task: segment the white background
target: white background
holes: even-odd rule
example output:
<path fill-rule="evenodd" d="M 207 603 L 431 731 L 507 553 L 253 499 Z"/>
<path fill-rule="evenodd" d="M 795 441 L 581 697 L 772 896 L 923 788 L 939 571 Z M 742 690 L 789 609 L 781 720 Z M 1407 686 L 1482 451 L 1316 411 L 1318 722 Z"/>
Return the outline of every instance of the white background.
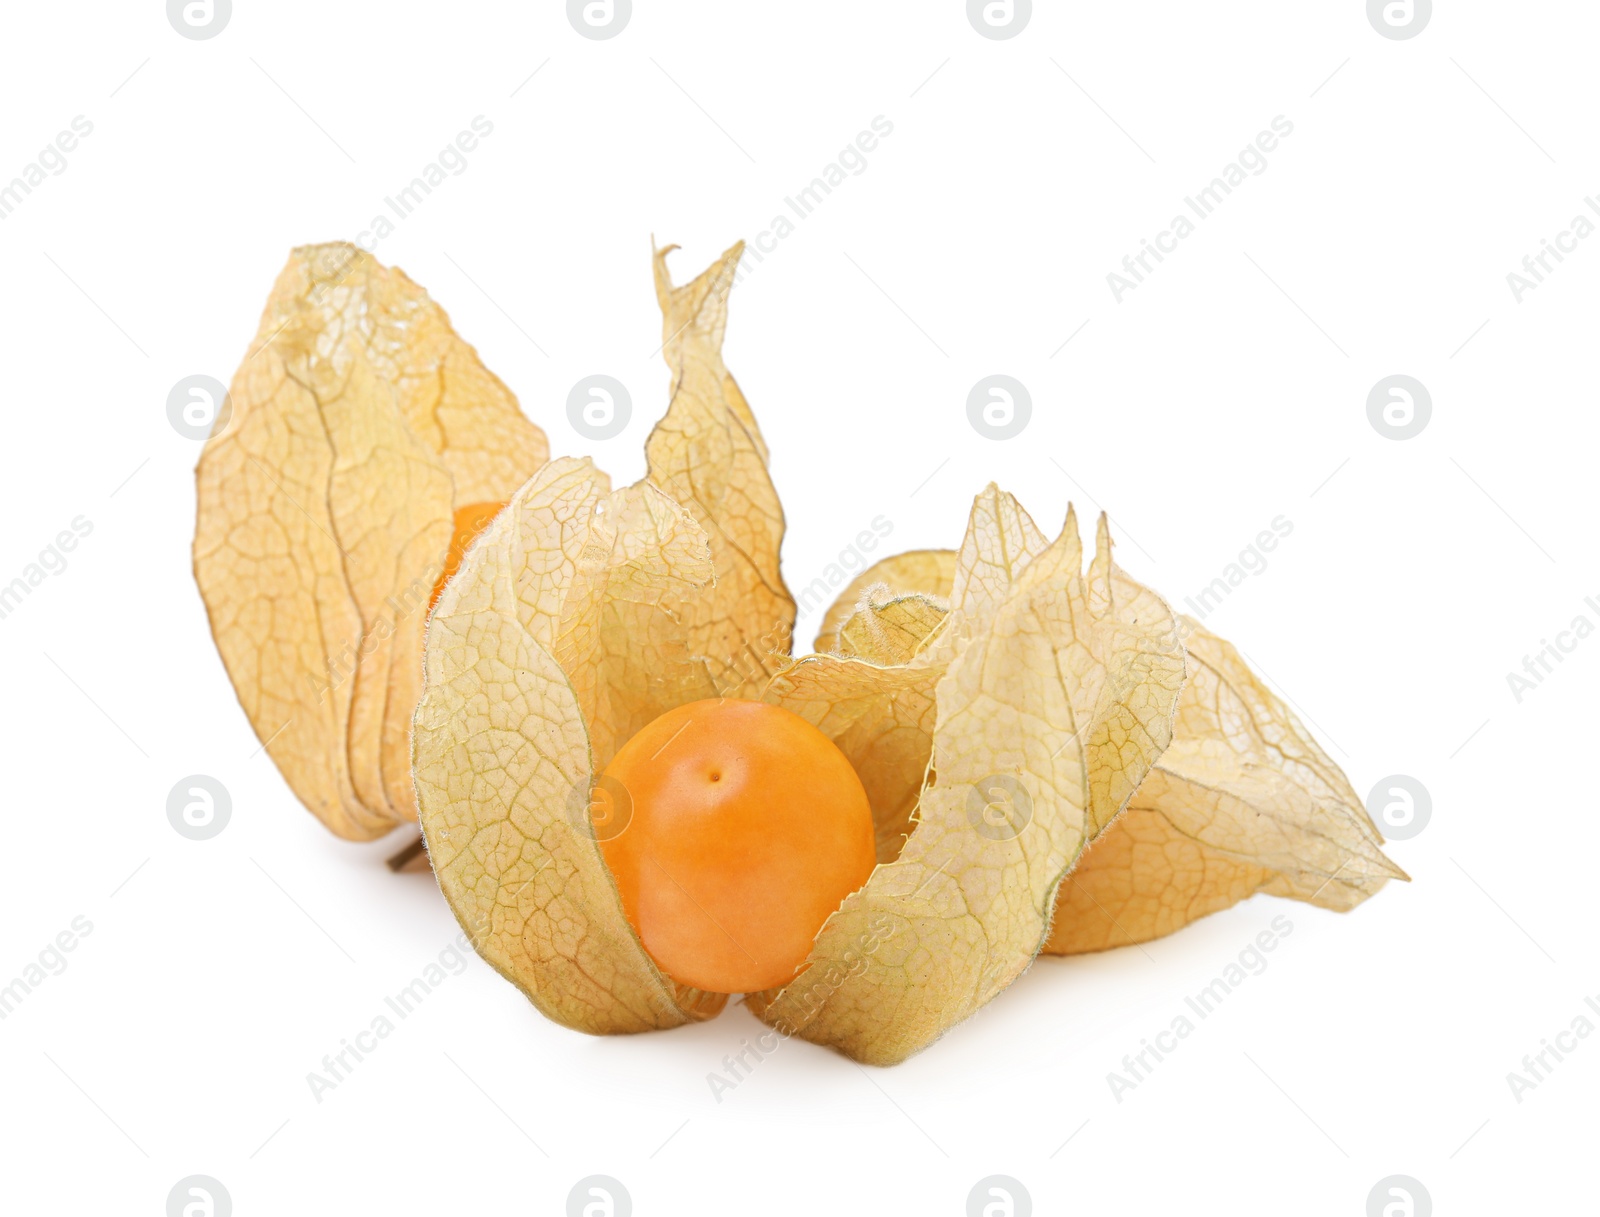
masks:
<path fill-rule="evenodd" d="M 637 1213 L 962 1213 L 974 1181 L 1001 1172 L 1024 1183 L 1038 1213 L 1363 1214 L 1374 1182 L 1399 1172 L 1423 1181 L 1439 1214 L 1592 1212 L 1598 1036 L 1517 1103 L 1505 1076 L 1600 996 L 1592 872 L 1600 841 L 1591 781 L 1600 637 L 1587 640 L 1519 704 L 1505 678 L 1600 595 L 1594 540 L 1596 239 L 1584 243 L 1518 304 L 1505 279 L 1600 188 L 1593 5 L 1449 3 L 1409 42 L 1380 38 L 1359 3 L 1043 4 L 1013 40 L 979 38 L 958 3 L 637 3 L 630 26 L 610 42 L 580 39 L 557 3 L 236 2 L 228 29 L 208 42 L 179 38 L 157 2 L 7 5 L 0 45 L 0 183 L 82 114 L 95 129 L 0 225 L 6 399 L 0 583 L 8 582 L 80 514 L 94 531 L 0 626 L 6 783 L 0 984 L 81 914 L 94 930 L 0 1026 L 0 1131 L 8 1211 L 161 1214 L 174 1181 L 201 1172 L 224 1182 L 238 1214 L 560 1213 L 577 1178 L 601 1172 L 625 1183 Z M 639 476 L 643 438 L 666 399 L 649 239 L 680 242 L 679 280 L 759 231 L 878 114 L 894 134 L 735 290 L 726 355 L 766 429 L 790 523 L 784 558 L 792 587 L 806 584 L 877 514 L 889 517 L 894 549 L 957 543 L 971 496 L 994 478 L 1053 528 L 1070 501 L 1112 513 L 1124 566 L 1178 602 L 1197 593 L 1280 514 L 1294 533 L 1210 618 L 1300 710 L 1360 792 L 1399 772 L 1432 792 L 1432 823 L 1389 851 L 1412 876 L 1345 917 L 1261 897 L 1144 948 L 1039 964 L 977 1017 L 901 1067 L 875 1071 L 795 1041 L 717 1103 L 705 1077 L 760 1026 L 738 1006 L 709 1024 L 640 1038 L 591 1039 L 552 1025 L 475 958 L 320 1104 L 305 1080 L 458 932 L 430 877 L 383 868 L 405 836 L 362 847 L 335 840 L 292 798 L 236 704 L 190 575 L 195 445 L 166 422 L 168 388 L 194 372 L 229 379 L 292 245 L 352 237 L 477 114 L 494 133 L 376 252 L 432 291 L 562 454 L 592 452 L 619 482 Z M 1295 132 L 1144 284 L 1117 304 L 1104 278 L 1280 114 Z M 1269 963 L 1119 1104 L 1105 1080 L 1279 913 L 1295 927 Z M 586 442 L 565 420 L 567 388 L 599 371 L 631 387 L 634 421 L 617 440 Z M 233 821 L 214 841 L 186 841 L 165 820 L 166 793 L 190 773 L 214 774 L 233 793 Z M 994 371 L 1028 385 L 1035 415 L 1018 440 L 980 439 L 965 419 L 967 389 Z M 1396 443 L 1368 425 L 1367 390 L 1397 371 L 1429 386 L 1434 416 L 1420 437 Z"/>

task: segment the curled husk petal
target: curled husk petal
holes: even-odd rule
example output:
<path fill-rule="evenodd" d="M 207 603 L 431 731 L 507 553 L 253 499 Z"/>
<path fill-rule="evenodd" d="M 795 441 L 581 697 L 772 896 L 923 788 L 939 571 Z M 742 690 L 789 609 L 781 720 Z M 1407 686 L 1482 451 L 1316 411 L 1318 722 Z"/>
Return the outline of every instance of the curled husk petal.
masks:
<path fill-rule="evenodd" d="M 1134 796 L 1126 812 L 1086 852 L 1060 893 L 1048 953 L 1071 954 L 1148 941 L 1260 891 L 1346 912 L 1404 873 L 1381 852 L 1382 838 L 1347 779 L 1286 706 L 1254 674 L 1235 649 L 1190 618 L 1182 618 L 1192 675 L 1180 701 L 1174 741 Z"/>
<path fill-rule="evenodd" d="M 947 597 L 914 593 L 896 596 L 884 581 L 877 579 L 847 588 L 840 601 L 859 592 L 849 617 L 834 608 L 829 615 L 840 624 L 831 629 L 825 620 L 819 646 L 828 639 L 827 651 L 795 661 L 773 677 L 762 698 L 792 711 L 816 726 L 844 753 L 863 783 L 874 817 L 877 862 L 893 862 L 907 839 L 931 757 L 936 716 L 935 688 L 948 667 L 949 651 L 928 649 L 947 621 L 949 606 Z"/>
<path fill-rule="evenodd" d="M 348 244 L 296 248 L 273 288 L 251 350 L 231 382 L 229 415 L 221 415 L 198 463 L 194 568 L 220 653 L 253 728 L 297 796 L 335 833 L 355 840 L 376 837 L 415 815 L 410 769 L 410 721 L 421 685 L 421 642 L 429 601 L 453 534 L 455 510 L 469 504 L 504 501 L 548 457 L 544 434 L 523 417 L 513 397 L 451 328 L 443 311 L 411 280 Z"/>
<path fill-rule="evenodd" d="M 428 635 L 425 690 L 415 727 L 415 774 L 423 828 L 442 891 L 484 955 L 554 1020 L 583 1031 L 607 1033 L 666 1027 L 716 1014 L 727 998 L 677 985 L 655 968 L 628 922 L 588 817 L 597 778 L 622 744 L 659 715 L 684 703 L 758 688 L 789 646 L 794 609 L 777 567 L 784 520 L 767 468 L 767 449 L 748 405 L 720 358 L 728 296 L 741 246 L 735 246 L 690 285 L 672 286 L 661 249 L 654 264 L 673 390 L 671 405 L 647 442 L 648 479 L 615 494 L 587 462 L 555 461 L 519 492 L 470 552 L 438 604 Z"/>
<path fill-rule="evenodd" d="M 841 629 L 859 612 L 874 602 L 911 594 L 948 609 L 956 568 L 956 552 L 951 550 L 916 550 L 884 559 L 870 567 L 848 585 L 826 612 L 814 643 L 814 651 L 821 653 L 856 653 L 856 643 L 840 636 Z"/>
<path fill-rule="evenodd" d="M 1173 740 L 1118 817 L 1100 827 L 1061 888 L 1046 954 L 1072 954 L 1149 941 L 1262 891 L 1345 912 L 1375 894 L 1389 879 L 1407 876 L 1381 852 L 1382 839 L 1348 780 L 1283 702 L 1265 687 L 1234 648 L 1191 618 L 1181 616 L 1178 628 L 1189 655 L 1189 679 L 1179 703 Z M 922 597 L 935 601 L 951 592 L 954 551 L 919 551 L 885 559 L 859 577 L 828 612 L 834 638 L 882 636 L 868 614 L 898 601 Z M 1117 569 L 1112 586 L 1127 604 L 1145 604 L 1152 615 L 1166 611 L 1154 594 Z M 861 596 L 876 585 L 876 599 Z"/>
<path fill-rule="evenodd" d="M 714 1015 L 727 999 L 675 984 L 655 967 L 628 923 L 590 821 L 590 792 L 616 737 L 676 703 L 704 667 L 689 657 L 683 610 L 709 588 L 712 567 L 705 534 L 684 509 L 647 483 L 609 494 L 588 461 L 554 461 L 523 487 L 479 540 L 443 593 L 428 628 L 425 687 L 414 727 L 415 775 L 423 828 L 440 888 L 481 954 L 551 1019 L 596 1035 L 659 1029 Z"/>
<path fill-rule="evenodd" d="M 690 645 L 705 662 L 720 695 L 753 698 L 789 654 L 796 607 L 780 573 L 779 552 L 786 521 L 768 470 L 768 450 L 751 409 L 721 357 L 728 302 L 743 244 L 739 241 L 691 283 L 674 287 L 665 262 L 674 245 L 655 251 L 655 286 L 663 315 L 663 355 L 672 373 L 670 406 L 647 440 L 648 479 L 691 512 L 710 538 L 717 580 L 711 593 L 687 609 Z"/>
<path fill-rule="evenodd" d="M 804 971 L 786 988 L 748 998 L 756 1014 L 782 1031 L 837 1048 L 860 1061 L 891 1065 L 918 1051 L 984 1004 L 1025 970 L 1047 938 L 1056 887 L 1085 844 L 1090 824 L 1116 814 L 1101 803 L 1130 793 L 1168 743 L 1185 664 L 1172 619 L 1152 620 L 1122 604 L 1112 585 L 1109 540 L 1102 522 L 1094 559 L 1086 573 L 1074 515 L 1054 542 L 1047 542 L 1013 499 L 991 488 L 976 501 L 952 583 L 951 621 L 909 664 L 947 665 L 935 685 L 931 759 L 909 836 L 894 861 L 881 865 L 823 926 Z M 815 657 L 798 663 L 854 664 L 863 684 L 895 671 L 862 660 Z"/>

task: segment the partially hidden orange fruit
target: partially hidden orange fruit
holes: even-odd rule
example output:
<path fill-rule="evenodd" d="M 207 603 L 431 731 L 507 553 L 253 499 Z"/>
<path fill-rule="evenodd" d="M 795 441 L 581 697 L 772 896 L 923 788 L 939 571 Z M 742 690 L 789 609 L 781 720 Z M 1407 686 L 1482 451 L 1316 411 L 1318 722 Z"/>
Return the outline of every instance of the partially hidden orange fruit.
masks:
<path fill-rule="evenodd" d="M 457 573 L 467 550 L 507 504 L 503 502 L 466 504 L 455 511 L 453 536 L 445 556 L 445 561 L 432 591 L 429 603 L 430 614 L 436 604 L 447 582 Z"/>
<path fill-rule="evenodd" d="M 867 794 L 849 761 L 827 737 L 796 714 L 768 703 L 710 698 L 681 706 L 653 720 L 618 751 L 596 787 L 595 830 L 620 892 L 625 914 L 660 969 L 682 984 L 717 993 L 756 992 L 783 985 L 800 970 L 824 921 L 871 875 L 875 860 L 873 824 Z"/>

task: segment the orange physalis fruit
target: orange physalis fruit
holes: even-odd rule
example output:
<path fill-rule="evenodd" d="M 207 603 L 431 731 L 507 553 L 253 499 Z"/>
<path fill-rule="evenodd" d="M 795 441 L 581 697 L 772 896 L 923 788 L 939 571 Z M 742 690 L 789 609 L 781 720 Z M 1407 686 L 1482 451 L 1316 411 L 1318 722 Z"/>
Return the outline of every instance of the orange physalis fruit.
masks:
<path fill-rule="evenodd" d="M 628 919 L 659 968 L 680 983 L 711 993 L 755 992 L 789 982 L 804 963 L 824 922 L 871 875 L 875 860 L 873 820 L 867 794 L 849 761 L 819 729 L 783 708 L 759 702 L 714 698 L 685 704 L 656 718 L 622 746 L 595 789 L 603 804 L 595 826 Z"/>

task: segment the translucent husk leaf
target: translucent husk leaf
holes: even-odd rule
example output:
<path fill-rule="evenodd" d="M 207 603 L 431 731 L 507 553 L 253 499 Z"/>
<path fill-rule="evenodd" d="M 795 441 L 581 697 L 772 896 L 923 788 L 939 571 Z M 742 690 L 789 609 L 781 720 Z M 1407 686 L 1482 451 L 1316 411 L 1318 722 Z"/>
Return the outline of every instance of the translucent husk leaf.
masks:
<path fill-rule="evenodd" d="M 1015 501 L 991 488 L 977 500 L 953 577 L 951 623 L 908 666 L 949 664 L 936 686 L 931 765 L 910 836 L 895 862 L 882 865 L 822 928 L 805 970 L 785 989 L 748 998 L 758 1016 L 782 1030 L 877 1064 L 893 1064 L 916 1052 L 980 1007 L 1024 971 L 1048 935 L 1055 890 L 1085 843 L 1088 826 L 1104 814 L 1098 802 L 1138 783 L 1168 741 L 1184 670 L 1182 649 L 1172 649 L 1173 621 L 1142 619 L 1124 608 L 1112 588 L 1109 541 L 1102 521 L 1096 555 L 1086 575 L 1074 516 L 1054 543 L 1047 543 Z M 999 829 L 984 816 L 994 787 L 1010 782 L 1011 813 Z M 896 671 L 859 660 L 820 657 L 820 664 L 851 665 L 864 682 Z"/>
<path fill-rule="evenodd" d="M 583 711 L 597 772 L 604 769 L 621 745 L 668 709 L 718 694 L 692 643 L 689 621 L 713 594 L 712 553 L 705 534 L 685 509 L 646 481 L 612 496 L 597 516 L 563 603 L 552 654 L 566 673 Z"/>
<path fill-rule="evenodd" d="M 948 602 L 916 594 L 876 599 L 875 593 L 888 590 L 884 584 L 867 592 L 860 610 L 842 625 L 835 644 L 839 654 L 859 657 L 878 664 L 904 663 L 929 644 L 948 616 Z"/>
<path fill-rule="evenodd" d="M 1049 547 L 1049 541 L 1014 497 L 991 485 L 975 499 L 963 543 L 957 552 L 950 593 L 954 620 L 948 644 L 957 645 L 989 625 L 1002 601 L 1010 595 L 1021 572 Z"/>
<path fill-rule="evenodd" d="M 840 628 L 869 603 L 866 594 L 881 586 L 887 589 L 890 597 L 911 593 L 947 606 L 953 586 L 956 567 L 956 552 L 951 550 L 920 550 L 910 551 L 884 559 L 870 567 L 847 586 L 826 612 L 814 643 L 814 650 L 819 653 L 857 653 L 839 639 Z M 885 599 L 881 594 L 872 598 Z"/>
<path fill-rule="evenodd" d="M 848 587 L 825 616 L 819 650 L 833 620 L 834 654 L 814 654 L 793 662 L 775 676 L 761 696 L 811 721 L 841 749 L 860 776 L 874 812 L 878 862 L 893 862 L 907 838 L 932 756 L 935 719 L 935 688 L 955 655 L 954 641 L 943 643 L 958 564 L 966 572 L 956 618 L 968 632 L 988 622 L 1000 589 L 1047 543 L 1019 503 L 991 485 L 975 501 L 967 541 L 959 558 L 955 551 L 917 551 L 878 562 Z M 937 582 L 937 591 L 918 590 L 895 596 L 895 586 L 921 587 L 924 581 Z"/>
<path fill-rule="evenodd" d="M 415 816 L 410 774 L 409 720 L 419 692 L 426 598 L 433 588 L 428 576 L 453 534 L 452 486 L 441 462 L 406 425 L 387 385 L 354 348 L 349 353 L 343 384 L 313 385 L 334 459 L 326 497 L 350 595 L 361 618 L 363 643 L 358 649 L 346 739 L 352 784 L 362 806 L 396 823 Z M 386 602 L 402 597 L 411 583 L 409 611 L 392 611 Z M 312 363 L 313 372 L 334 373 L 326 364 Z M 377 629 L 379 620 L 391 622 L 392 630 Z"/>
<path fill-rule="evenodd" d="M 1060 893 L 1048 953 L 1071 954 L 1148 941 L 1261 891 L 1345 912 L 1373 895 L 1391 878 L 1407 878 L 1381 851 L 1382 839 L 1341 770 L 1320 748 L 1287 707 L 1258 680 L 1234 648 L 1191 619 L 1184 619 L 1192 675 L 1180 701 L 1174 740 L 1132 799 L 1128 809 L 1086 852 Z"/>
<path fill-rule="evenodd" d="M 752 411 L 721 357 L 729 295 L 743 246 L 740 241 L 690 284 L 674 287 L 665 262 L 674 245 L 655 251 L 655 288 L 663 312 L 664 356 L 672 375 L 670 408 L 647 439 L 648 479 L 691 512 L 709 537 L 717 571 L 713 593 L 686 609 L 691 649 L 704 659 L 719 693 L 731 697 L 754 697 L 788 656 L 796 608 L 779 569 L 779 551 L 785 527 L 782 508 L 768 471 L 768 451 Z"/>
<path fill-rule="evenodd" d="M 416 721 L 415 770 L 423 827 L 442 890 L 483 954 L 554 1020 L 596 1034 L 663 1027 L 716 1014 L 727 998 L 678 986 L 656 969 L 627 921 L 589 824 L 589 792 L 618 747 L 661 713 L 687 702 L 758 689 L 789 644 L 794 608 L 777 570 L 783 523 L 759 428 L 719 355 L 738 245 L 691 284 L 673 288 L 660 250 L 654 265 L 673 383 L 671 408 L 648 440 L 648 480 L 612 495 L 588 462 L 556 461 L 524 487 L 469 554 L 436 608 L 428 636 L 427 683 Z"/>
<path fill-rule="evenodd" d="M 1256 678 L 1234 648 L 1190 618 L 1182 618 L 1180 630 L 1189 654 L 1190 679 L 1180 699 L 1174 739 L 1129 801 L 1126 811 L 1098 832 L 1061 888 L 1047 953 L 1070 954 L 1148 941 L 1262 891 L 1345 912 L 1377 892 L 1388 879 L 1406 877 L 1381 851 L 1382 839 L 1347 780 L 1285 705 Z M 897 597 L 945 595 L 952 585 L 934 556 L 956 557 L 952 551 L 920 551 L 881 562 L 858 579 L 857 585 L 880 584 Z M 872 603 L 846 604 L 850 588 L 828 612 L 837 636 L 880 635 L 864 616 Z M 1118 570 L 1112 585 L 1125 604 L 1142 605 L 1153 615 L 1167 611 L 1158 597 Z"/>
<path fill-rule="evenodd" d="M 481 954 L 553 1020 L 590 1033 L 622 1033 L 669 1027 L 715 1014 L 727 999 L 676 985 L 654 966 L 628 923 L 589 820 L 590 790 L 618 734 L 709 688 L 702 664 L 690 657 L 684 611 L 702 598 L 713 574 L 706 536 L 688 512 L 646 482 L 612 494 L 587 461 L 561 460 L 535 475 L 481 537 L 443 593 L 430 622 L 426 652 L 426 685 L 415 723 L 415 774 L 422 824 L 440 887 Z"/>
<path fill-rule="evenodd" d="M 874 814 L 878 863 L 893 862 L 908 836 L 931 758 L 936 713 L 935 688 L 947 669 L 952 652 L 945 647 L 923 655 L 946 624 L 956 556 L 954 551 L 922 551 L 877 563 L 845 590 L 825 618 L 817 640 L 818 653 L 800 660 L 774 678 L 764 695 L 812 722 L 840 748 L 860 775 Z M 937 594 L 895 594 L 894 585 L 940 587 Z"/>
<path fill-rule="evenodd" d="M 430 597 L 452 535 L 454 509 L 468 504 L 504 501 L 547 457 L 546 441 L 422 289 L 351 245 L 338 244 L 297 248 L 274 286 L 250 352 L 230 386 L 231 413 L 208 442 L 198 464 L 194 568 L 221 655 L 252 726 L 297 796 L 337 834 L 358 840 L 376 837 L 415 815 L 410 769 L 410 721 L 421 685 L 421 641 Z"/>

